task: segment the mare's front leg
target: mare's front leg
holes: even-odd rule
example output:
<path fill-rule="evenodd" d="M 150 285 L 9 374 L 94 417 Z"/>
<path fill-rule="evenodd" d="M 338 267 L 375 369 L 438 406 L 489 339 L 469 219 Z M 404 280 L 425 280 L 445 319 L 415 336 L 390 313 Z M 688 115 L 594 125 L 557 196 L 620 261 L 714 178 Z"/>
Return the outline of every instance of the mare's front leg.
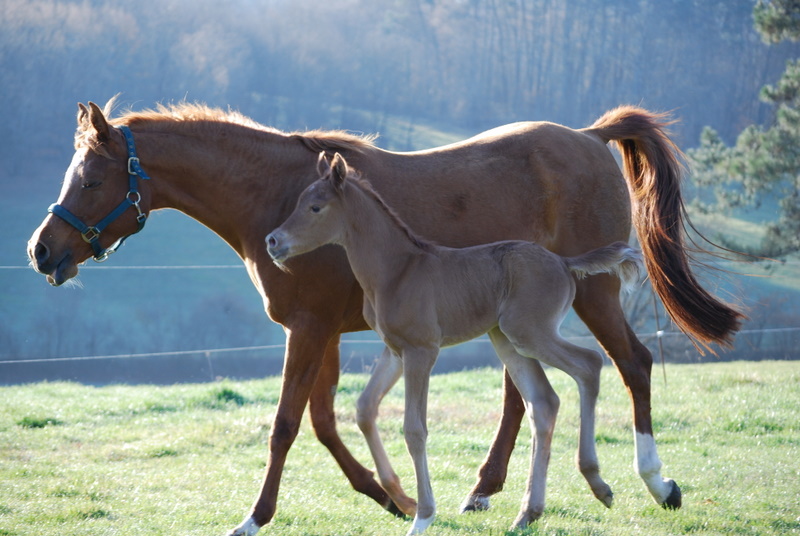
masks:
<path fill-rule="evenodd" d="M 377 362 L 368 382 L 357 403 L 357 422 L 366 440 L 375 463 L 381 485 L 386 491 L 402 513 L 413 517 L 416 512 L 416 501 L 406 495 L 402 488 L 398 477 L 392 467 L 380 437 L 376 422 L 380 402 L 401 376 L 403 369 L 402 360 L 387 348 L 385 348 Z"/>
<path fill-rule="evenodd" d="M 525 412 L 525 405 L 506 368 L 503 378 L 503 408 L 500 422 L 489 451 L 478 472 L 478 480 L 473 488 L 461 504 L 460 509 L 461 513 L 473 511 L 488 510 L 490 506 L 489 496 L 502 491 L 507 475 L 508 465 Z"/>
<path fill-rule="evenodd" d="M 398 494 L 394 495 L 391 490 L 378 484 L 375 479 L 372 472 L 358 462 L 343 443 L 336 430 L 336 420 L 334 410 L 334 400 L 340 374 L 339 345 L 339 334 L 329 340 L 320 372 L 311 393 L 309 407 L 312 426 L 318 439 L 331 453 L 355 490 L 369 496 L 388 511 L 398 516 L 406 514 L 413 515 L 413 511 L 406 511 L 407 505 L 397 501 L 402 498 L 415 504 L 413 500 L 405 496 L 396 477 Z M 402 370 L 398 361 L 398 378 Z"/>
<path fill-rule="evenodd" d="M 331 331 L 313 321 L 301 322 L 286 329 L 288 335 L 280 396 L 269 440 L 269 452 L 262 489 L 252 508 L 250 515 L 237 527 L 228 536 L 252 536 L 274 517 L 281 476 L 288 452 L 297 435 L 304 410 L 317 377 L 328 341 L 333 337 Z"/>
<path fill-rule="evenodd" d="M 652 364 L 652 356 L 645 346 L 639 341 L 626 321 L 619 300 L 619 281 L 611 276 L 597 275 L 578 282 L 574 309 L 603 347 L 615 365 L 630 395 L 633 408 L 633 420 L 635 447 L 634 468 L 643 480 L 654 500 L 663 507 L 669 509 L 680 509 L 682 501 L 680 489 L 673 479 L 662 478 L 660 471 L 662 464 L 658 456 L 652 428 L 650 383 Z"/>
<path fill-rule="evenodd" d="M 407 534 L 409 536 L 423 533 L 435 518 L 435 504 L 428 467 L 426 446 L 427 438 L 427 403 L 430 375 L 438 354 L 438 347 L 404 349 L 402 356 L 406 390 L 404 428 L 404 434 L 407 448 L 413 460 L 418 496 L 417 510 L 412 525 Z"/>

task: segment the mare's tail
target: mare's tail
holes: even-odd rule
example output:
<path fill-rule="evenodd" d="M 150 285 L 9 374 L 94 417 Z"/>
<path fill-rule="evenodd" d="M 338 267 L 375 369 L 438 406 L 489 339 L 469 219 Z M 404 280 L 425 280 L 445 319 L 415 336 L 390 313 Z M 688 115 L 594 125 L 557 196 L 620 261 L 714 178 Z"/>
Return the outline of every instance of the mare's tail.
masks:
<path fill-rule="evenodd" d="M 575 257 L 565 257 L 564 260 L 570 270 L 580 279 L 590 275 L 605 273 L 615 275 L 620 278 L 624 290 L 629 292 L 639 278 L 642 265 L 641 253 L 622 242 L 615 242 L 610 245 L 595 249 Z"/>
<path fill-rule="evenodd" d="M 683 169 L 681 162 L 682 153 L 669 138 L 665 129 L 671 123 L 664 114 L 655 114 L 634 106 L 622 106 L 606 113 L 584 132 L 593 133 L 606 142 L 613 141 L 622 154 L 624 173 L 633 197 L 633 220 L 652 286 L 660 298 L 672 320 L 696 345 L 712 352 L 711 342 L 731 347 L 733 337 L 745 316 L 739 311 L 707 292 L 698 282 L 692 272 L 684 240 L 686 216 L 680 186 Z"/>

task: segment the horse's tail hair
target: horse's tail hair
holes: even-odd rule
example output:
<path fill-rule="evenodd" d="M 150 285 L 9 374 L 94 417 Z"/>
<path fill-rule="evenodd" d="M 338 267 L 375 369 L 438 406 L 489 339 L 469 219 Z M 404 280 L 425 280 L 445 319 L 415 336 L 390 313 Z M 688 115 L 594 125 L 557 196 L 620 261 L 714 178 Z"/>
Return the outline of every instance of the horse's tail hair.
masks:
<path fill-rule="evenodd" d="M 584 132 L 596 134 L 606 142 L 615 142 L 622 156 L 624 172 L 633 200 L 633 221 L 652 286 L 673 321 L 693 342 L 701 352 L 705 349 L 715 353 L 710 344 L 715 343 L 731 347 L 733 336 L 745 317 L 743 313 L 713 296 L 700 285 L 692 272 L 685 242 L 685 226 L 690 225 L 681 194 L 680 184 L 684 171 L 682 153 L 670 139 L 666 128 L 673 123 L 666 114 L 652 113 L 634 106 L 622 106 L 606 113 Z"/>
<path fill-rule="evenodd" d="M 580 279 L 593 275 L 604 273 L 615 275 L 621 280 L 623 291 L 630 292 L 639 278 L 643 267 L 641 253 L 622 242 L 615 242 L 609 245 L 595 249 L 575 257 L 565 257 L 565 262 L 570 270 Z"/>

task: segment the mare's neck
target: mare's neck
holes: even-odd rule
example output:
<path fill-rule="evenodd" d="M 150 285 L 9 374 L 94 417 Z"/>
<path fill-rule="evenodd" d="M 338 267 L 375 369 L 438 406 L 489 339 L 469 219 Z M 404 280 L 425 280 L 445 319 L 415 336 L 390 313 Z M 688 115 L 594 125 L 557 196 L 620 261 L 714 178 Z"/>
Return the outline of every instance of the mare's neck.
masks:
<path fill-rule="evenodd" d="M 155 125 L 132 126 L 142 166 L 153 179 L 147 182 L 151 192 L 150 209 L 174 208 L 197 220 L 218 234 L 244 259 L 257 257 L 263 246 L 263 237 L 287 216 L 292 207 L 282 200 L 295 199 L 308 182 L 296 179 L 308 175 L 310 183 L 315 174 L 315 160 L 311 153 L 281 134 L 235 125 L 216 125 L 209 121 L 207 126 L 195 123 L 161 126 Z"/>
<path fill-rule="evenodd" d="M 396 285 L 400 278 L 410 265 L 429 253 L 411 238 L 402 225 L 392 216 L 372 196 L 353 184 L 348 184 L 345 204 L 347 221 L 346 229 L 342 242 L 355 277 L 366 294 L 371 297 Z"/>

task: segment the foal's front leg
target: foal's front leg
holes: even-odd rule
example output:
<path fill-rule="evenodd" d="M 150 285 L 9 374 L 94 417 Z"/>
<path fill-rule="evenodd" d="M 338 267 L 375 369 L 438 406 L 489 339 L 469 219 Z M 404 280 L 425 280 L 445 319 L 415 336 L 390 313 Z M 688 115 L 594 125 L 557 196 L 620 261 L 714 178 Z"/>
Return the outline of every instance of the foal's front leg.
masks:
<path fill-rule="evenodd" d="M 431 371 L 438 355 L 438 347 L 404 349 L 402 353 L 406 389 L 404 431 L 407 448 L 413 460 L 418 492 L 418 501 L 416 515 L 407 536 L 423 533 L 435 518 L 435 502 L 430 481 L 427 459 L 426 443 L 427 439 L 427 399 Z"/>
<path fill-rule="evenodd" d="M 377 362 L 368 382 L 357 403 L 357 422 L 366 440 L 375 463 L 381 485 L 400 510 L 406 515 L 414 516 L 416 512 L 416 501 L 406 495 L 402 488 L 398 477 L 392 467 L 380 437 L 376 422 L 379 404 L 387 393 L 395 384 L 402 374 L 403 370 L 402 360 L 386 347 Z"/>

